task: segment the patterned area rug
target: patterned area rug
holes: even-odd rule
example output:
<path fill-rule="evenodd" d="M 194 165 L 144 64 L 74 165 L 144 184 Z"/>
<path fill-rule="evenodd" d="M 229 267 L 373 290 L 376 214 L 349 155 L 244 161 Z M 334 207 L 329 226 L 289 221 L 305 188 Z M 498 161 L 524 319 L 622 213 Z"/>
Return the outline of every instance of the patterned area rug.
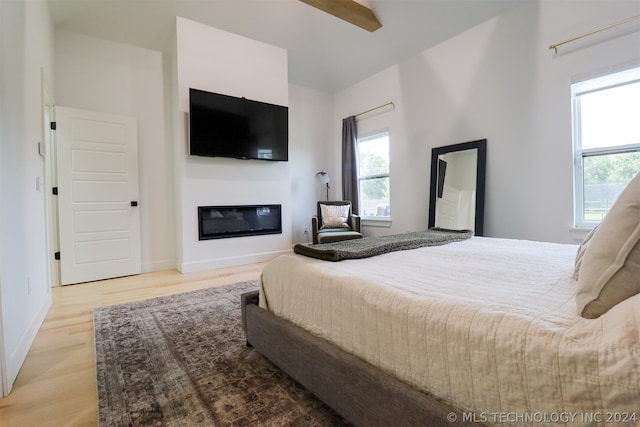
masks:
<path fill-rule="evenodd" d="M 286 375 L 260 354 L 246 346 L 241 324 L 240 294 L 259 288 L 256 280 L 227 286 L 207 289 L 131 303 L 95 309 L 94 314 L 98 399 L 99 426 L 330 426 L 349 425 L 342 418 Z"/>

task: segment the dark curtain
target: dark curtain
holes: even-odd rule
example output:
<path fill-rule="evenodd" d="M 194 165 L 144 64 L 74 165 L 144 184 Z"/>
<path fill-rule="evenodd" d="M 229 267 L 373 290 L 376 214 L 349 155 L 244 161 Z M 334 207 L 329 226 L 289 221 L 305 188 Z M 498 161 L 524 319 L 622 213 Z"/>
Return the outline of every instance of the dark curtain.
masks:
<path fill-rule="evenodd" d="M 351 201 L 353 214 L 359 214 L 359 209 L 358 189 L 357 168 L 356 146 L 357 138 L 357 124 L 355 115 L 343 119 L 342 134 L 342 181 L 343 199 Z"/>

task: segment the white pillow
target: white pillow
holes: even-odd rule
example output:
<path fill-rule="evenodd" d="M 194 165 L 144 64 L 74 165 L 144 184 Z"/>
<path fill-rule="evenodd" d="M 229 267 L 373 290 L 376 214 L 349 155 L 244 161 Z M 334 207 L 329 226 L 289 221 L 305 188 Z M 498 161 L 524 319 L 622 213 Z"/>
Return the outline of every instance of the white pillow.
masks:
<path fill-rule="evenodd" d="M 334 228 L 350 228 L 347 222 L 349 213 L 350 205 L 332 205 L 320 204 L 321 210 L 322 224 L 321 229 Z"/>
<path fill-rule="evenodd" d="M 579 315 L 586 318 L 597 318 L 622 301 L 640 292 L 640 172 L 631 180 L 602 221 L 586 246 L 579 271 L 576 299 Z"/>

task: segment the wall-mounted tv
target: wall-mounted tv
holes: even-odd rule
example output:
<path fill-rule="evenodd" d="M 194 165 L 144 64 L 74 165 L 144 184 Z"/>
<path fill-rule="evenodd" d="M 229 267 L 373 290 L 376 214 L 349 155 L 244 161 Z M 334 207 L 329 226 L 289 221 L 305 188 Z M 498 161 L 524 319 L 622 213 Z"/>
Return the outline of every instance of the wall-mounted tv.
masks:
<path fill-rule="evenodd" d="M 191 88 L 189 96 L 190 105 L 189 118 L 189 151 L 191 155 L 214 157 L 226 157 L 242 159 L 255 159 L 275 161 L 288 161 L 288 107 L 199 90 Z"/>

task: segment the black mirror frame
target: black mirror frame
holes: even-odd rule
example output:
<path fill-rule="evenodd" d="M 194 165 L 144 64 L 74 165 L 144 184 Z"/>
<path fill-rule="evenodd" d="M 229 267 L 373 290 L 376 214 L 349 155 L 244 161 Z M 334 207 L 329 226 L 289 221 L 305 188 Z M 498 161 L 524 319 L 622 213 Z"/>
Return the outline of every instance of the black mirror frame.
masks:
<path fill-rule="evenodd" d="M 482 139 L 473 141 L 434 148 L 432 148 L 429 208 L 429 212 L 428 227 L 432 229 L 435 225 L 435 216 L 437 183 L 437 168 L 439 156 L 444 154 L 472 149 L 478 149 L 476 184 L 476 201 L 475 214 L 474 235 L 483 237 L 484 211 L 486 170 L 486 139 Z"/>

